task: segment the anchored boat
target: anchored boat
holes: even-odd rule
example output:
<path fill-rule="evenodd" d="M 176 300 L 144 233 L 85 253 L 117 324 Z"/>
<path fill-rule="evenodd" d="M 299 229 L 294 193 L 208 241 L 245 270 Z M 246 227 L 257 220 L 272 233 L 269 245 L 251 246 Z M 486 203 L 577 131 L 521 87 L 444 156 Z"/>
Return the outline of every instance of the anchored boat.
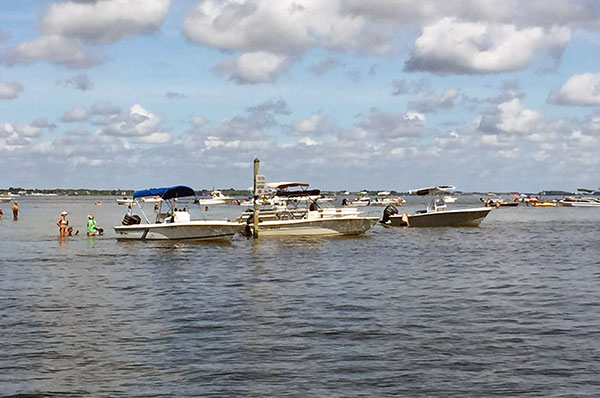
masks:
<path fill-rule="evenodd" d="M 369 217 L 362 214 L 354 207 L 335 208 L 328 202 L 319 203 L 320 191 L 316 189 L 307 190 L 308 183 L 287 183 L 284 189 L 279 189 L 275 194 L 278 204 L 259 210 L 259 236 L 263 237 L 294 236 L 326 236 L 359 235 L 364 233 L 378 221 L 378 217 Z M 246 210 L 239 219 L 246 224 L 245 235 L 253 235 L 254 211 Z M 305 189 L 289 191 L 291 187 L 300 187 Z"/>
<path fill-rule="evenodd" d="M 419 195 L 433 195 L 434 197 L 428 205 L 427 209 L 418 211 L 413 214 L 398 214 L 398 210 L 393 206 L 388 206 L 384 209 L 383 216 L 380 222 L 383 226 L 390 227 L 477 227 L 481 222 L 491 211 L 491 207 L 485 207 L 461 209 L 448 209 L 444 200 L 443 195 L 456 188 L 453 186 L 438 186 L 414 190 L 409 192 Z"/>
<path fill-rule="evenodd" d="M 125 215 L 121 225 L 114 228 L 118 240 L 213 240 L 230 239 L 235 233 L 240 232 L 245 225 L 238 222 L 222 219 L 206 220 L 192 219 L 185 204 L 181 205 L 175 202 L 179 198 L 195 196 L 194 190 L 189 187 L 181 185 L 177 186 L 136 191 L 133 196 L 138 205 L 141 216 L 133 213 L 133 206 L 129 205 L 128 211 Z M 154 220 L 150 221 L 144 212 L 140 202 L 145 198 L 162 199 L 153 201 L 156 205 L 154 212 Z"/>

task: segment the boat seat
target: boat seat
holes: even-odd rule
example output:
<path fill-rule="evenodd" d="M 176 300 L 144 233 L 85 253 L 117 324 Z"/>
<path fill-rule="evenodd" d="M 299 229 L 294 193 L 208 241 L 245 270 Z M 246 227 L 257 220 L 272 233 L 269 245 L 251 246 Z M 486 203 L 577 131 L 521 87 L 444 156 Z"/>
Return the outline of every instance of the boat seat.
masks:
<path fill-rule="evenodd" d="M 174 222 L 188 222 L 192 219 L 191 218 L 190 214 L 186 211 L 175 211 L 174 214 Z"/>

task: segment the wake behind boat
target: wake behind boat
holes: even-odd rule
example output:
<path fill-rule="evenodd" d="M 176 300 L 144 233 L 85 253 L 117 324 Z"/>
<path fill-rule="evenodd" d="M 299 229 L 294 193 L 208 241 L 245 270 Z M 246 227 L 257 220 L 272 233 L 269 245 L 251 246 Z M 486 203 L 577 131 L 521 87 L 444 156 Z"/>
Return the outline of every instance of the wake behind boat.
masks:
<path fill-rule="evenodd" d="M 455 186 L 439 186 L 415 190 L 410 192 L 419 195 L 434 195 L 426 210 L 417 211 L 415 214 L 398 214 L 398 210 L 393 206 L 389 206 L 384 209 L 382 220 L 380 221 L 383 226 L 392 227 L 477 227 L 492 209 L 487 207 L 448 210 L 443 197 L 449 191 L 453 190 Z"/>
<path fill-rule="evenodd" d="M 133 206 L 129 206 L 121 225 L 114 228 L 118 240 L 214 240 L 229 239 L 244 227 L 242 223 L 225 220 L 192 220 L 188 209 L 185 205 L 179 208 L 175 208 L 175 199 L 196 196 L 192 188 L 180 185 L 171 187 L 148 189 L 134 192 L 133 198 L 139 205 L 141 216 L 133 213 Z M 150 221 L 143 210 L 140 201 L 148 197 L 162 199 L 153 201 L 156 205 L 155 217 L 154 221 Z M 141 222 L 143 217 L 145 222 Z"/>

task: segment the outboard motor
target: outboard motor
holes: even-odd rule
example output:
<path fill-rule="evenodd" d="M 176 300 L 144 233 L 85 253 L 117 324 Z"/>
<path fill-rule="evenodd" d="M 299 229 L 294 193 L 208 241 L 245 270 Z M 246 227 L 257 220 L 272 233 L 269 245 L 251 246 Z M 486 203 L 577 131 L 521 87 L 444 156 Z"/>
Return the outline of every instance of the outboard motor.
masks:
<path fill-rule="evenodd" d="M 141 223 L 141 219 L 140 216 L 136 215 L 125 214 L 123 221 L 122 219 L 122 224 L 125 225 L 132 225 L 139 224 Z"/>
<path fill-rule="evenodd" d="M 240 233 L 244 236 L 248 238 L 253 236 L 252 230 L 252 226 L 254 221 L 254 213 L 251 213 L 247 219 L 246 225 L 245 227 Z"/>
<path fill-rule="evenodd" d="M 381 222 L 387 224 L 390 220 L 390 216 L 398 214 L 398 212 L 397 208 L 393 205 L 388 205 L 384 210 Z"/>

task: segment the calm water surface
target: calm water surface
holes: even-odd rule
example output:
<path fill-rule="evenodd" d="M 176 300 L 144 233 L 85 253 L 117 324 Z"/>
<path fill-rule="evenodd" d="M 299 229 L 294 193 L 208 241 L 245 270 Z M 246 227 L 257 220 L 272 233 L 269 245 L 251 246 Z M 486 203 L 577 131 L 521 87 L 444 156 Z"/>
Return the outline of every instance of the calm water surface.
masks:
<path fill-rule="evenodd" d="M 600 395 L 600 209 L 518 207 L 494 209 L 479 228 L 387 229 L 376 226 L 362 237 L 318 239 L 261 239 L 254 241 L 237 236 L 231 243 L 187 243 L 117 242 L 111 227 L 120 223 L 124 208 L 114 205 L 114 198 L 17 197 L 22 210 L 19 221 L 13 221 L 7 204 L 0 205 L 5 212 L 0 231 L 0 396 L 243 396 L 254 397 L 515 396 L 596 397 Z M 55 222 L 62 210 L 69 211 L 70 224 L 85 233 L 86 214 L 93 213 L 107 234 L 96 238 L 78 236 L 59 243 Z M 235 217 L 242 210 L 238 207 L 213 207 L 207 215 Z M 479 199 L 460 197 L 458 205 L 476 205 Z"/>

